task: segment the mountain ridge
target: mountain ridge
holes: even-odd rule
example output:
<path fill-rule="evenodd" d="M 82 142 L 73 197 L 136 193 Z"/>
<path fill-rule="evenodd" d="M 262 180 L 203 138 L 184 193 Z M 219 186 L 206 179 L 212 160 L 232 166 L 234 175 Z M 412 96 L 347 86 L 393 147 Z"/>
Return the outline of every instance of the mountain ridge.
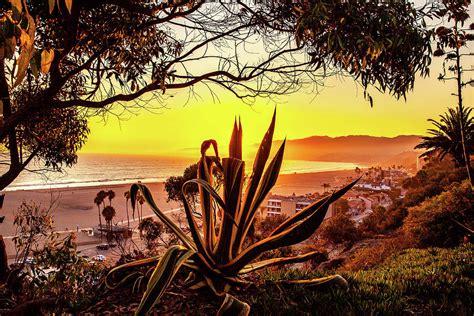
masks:
<path fill-rule="evenodd" d="M 290 139 L 286 141 L 285 159 L 322 161 L 345 162 L 351 162 L 363 164 L 378 165 L 386 165 L 388 161 L 395 162 L 397 157 L 403 157 L 399 163 L 405 165 L 410 161 L 410 167 L 416 164 L 416 157 L 421 153 L 413 148 L 420 142 L 421 136 L 415 135 L 398 135 L 393 137 L 362 135 L 352 135 L 332 137 L 326 136 L 313 135 L 305 138 L 297 139 Z M 281 144 L 282 140 L 275 140 L 274 145 Z"/>

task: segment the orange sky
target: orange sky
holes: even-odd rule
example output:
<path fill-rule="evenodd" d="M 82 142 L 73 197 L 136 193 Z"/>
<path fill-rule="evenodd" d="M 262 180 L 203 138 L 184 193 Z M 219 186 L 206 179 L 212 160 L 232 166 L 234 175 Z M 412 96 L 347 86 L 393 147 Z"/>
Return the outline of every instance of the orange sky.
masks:
<path fill-rule="evenodd" d="M 431 127 L 427 119 L 436 117 L 445 111 L 448 106 L 455 106 L 456 98 L 450 95 L 454 90 L 453 82 L 445 83 L 439 82 L 436 77 L 440 68 L 439 61 L 432 65 L 432 78 L 420 79 L 416 82 L 414 91 L 408 94 L 407 101 L 397 100 L 391 96 L 374 93 L 374 107 L 370 108 L 369 104 L 363 97 L 363 93 L 350 78 L 342 82 L 334 77 L 327 80 L 327 86 L 318 96 L 301 92 L 280 99 L 277 103 L 277 125 L 275 133 L 276 140 L 286 137 L 290 139 L 302 138 L 314 135 L 325 135 L 332 136 L 355 135 L 394 136 L 402 134 L 425 134 L 427 128 Z M 119 121 L 114 117 L 109 117 L 106 124 L 99 118 L 90 119 L 91 132 L 87 143 L 81 151 L 85 153 L 106 153 L 149 154 L 180 156 L 195 156 L 199 154 L 197 149 L 204 139 L 215 138 L 226 153 L 235 114 L 242 117 L 244 133 L 244 144 L 248 146 L 260 141 L 269 123 L 275 104 L 267 99 L 259 99 L 253 107 L 246 105 L 225 91 L 219 93 L 221 103 L 214 103 L 210 94 L 197 86 L 201 99 L 195 99 L 185 105 L 186 95 L 183 91 L 176 93 L 167 101 L 167 108 L 156 113 L 141 111 L 136 115 L 130 115 L 124 120 Z M 466 106 L 473 106 L 473 87 L 469 87 L 464 90 Z"/>

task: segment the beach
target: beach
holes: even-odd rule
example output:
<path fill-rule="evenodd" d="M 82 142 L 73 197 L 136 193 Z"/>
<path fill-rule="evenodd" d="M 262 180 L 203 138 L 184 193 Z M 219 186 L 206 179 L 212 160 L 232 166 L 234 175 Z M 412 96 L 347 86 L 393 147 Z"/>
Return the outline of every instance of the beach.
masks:
<path fill-rule="evenodd" d="M 109 185 L 105 184 L 96 186 L 85 186 L 48 189 L 24 190 L 10 191 L 6 192 L 2 213 L 5 217 L 4 223 L 0 225 L 0 233 L 4 238 L 10 254 L 12 249 L 11 237 L 15 235 L 14 216 L 16 211 L 22 202 L 33 202 L 45 208 L 51 207 L 51 213 L 54 219 L 54 230 L 64 232 L 76 232 L 86 228 L 90 228 L 98 225 L 98 209 L 94 201 L 96 194 L 101 190 L 112 190 L 116 193 L 111 205 L 117 210 L 112 223 L 127 225 L 126 200 L 123 194 L 130 189 L 130 184 L 119 184 Z M 271 193 L 275 194 L 290 195 L 294 193 L 298 195 L 303 194 L 323 191 L 322 183 L 330 183 L 332 187 L 348 182 L 347 177 L 355 176 L 354 170 L 342 170 L 340 171 L 328 171 L 312 173 L 298 173 L 280 175 Z M 168 202 L 163 182 L 145 183 L 151 191 L 158 207 L 163 211 L 170 211 L 180 207 L 179 203 L 174 201 Z M 143 206 L 143 216 L 150 216 L 154 214 L 146 203 Z M 129 204 L 129 216 L 132 221 L 132 211 Z M 131 226 L 136 227 L 138 221 L 133 221 Z M 183 212 L 182 217 L 185 211 L 175 211 L 175 213 Z M 102 223 L 106 223 L 103 216 Z"/>
<path fill-rule="evenodd" d="M 5 217 L 4 223 L 0 225 L 0 231 L 3 236 L 9 236 L 15 234 L 13 222 L 15 212 L 22 202 L 33 202 L 47 208 L 55 201 L 51 211 L 54 218 L 54 225 L 56 230 L 74 230 L 98 225 L 98 209 L 93 199 L 100 190 L 112 190 L 116 193 L 111 205 L 116 209 L 115 223 L 126 222 L 127 218 L 126 211 L 126 201 L 123 193 L 130 189 L 130 184 L 119 184 L 117 185 L 106 185 L 82 187 L 70 187 L 58 189 L 19 190 L 6 192 L 2 213 Z M 323 191 L 322 183 L 329 183 L 333 186 L 342 183 L 347 176 L 355 176 L 354 170 L 342 170 L 340 171 L 327 171 L 323 172 L 280 175 L 271 193 L 285 195 L 310 193 Z M 179 203 L 172 201 L 168 204 L 163 182 L 146 184 L 153 194 L 155 201 L 159 208 L 165 211 L 179 207 Z M 143 212 L 144 216 L 153 214 L 148 205 L 143 204 Z M 130 219 L 132 216 L 132 212 L 129 206 Z"/>

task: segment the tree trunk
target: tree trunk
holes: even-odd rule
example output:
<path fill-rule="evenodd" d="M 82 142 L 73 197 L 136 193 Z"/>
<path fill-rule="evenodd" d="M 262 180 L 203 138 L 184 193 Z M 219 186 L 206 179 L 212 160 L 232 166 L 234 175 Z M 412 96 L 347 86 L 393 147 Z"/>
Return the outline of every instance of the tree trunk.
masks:
<path fill-rule="evenodd" d="M 459 47 L 456 47 L 456 64 L 457 76 L 456 80 L 457 84 L 458 108 L 458 112 L 460 124 L 461 140 L 466 171 L 467 171 L 468 178 L 472 186 L 474 186 L 474 180 L 472 176 L 472 171 L 470 163 L 470 154 L 466 143 L 464 126 L 463 117 L 463 110 L 462 87 L 462 75 L 460 59 L 460 51 Z M 458 39 L 458 22 L 455 22 L 456 42 Z"/>
<path fill-rule="evenodd" d="M 101 240 L 102 240 L 102 226 L 101 219 L 100 208 L 98 205 L 99 220 L 99 228 Z"/>
<path fill-rule="evenodd" d="M 8 274 L 8 261 L 7 257 L 6 246 L 2 235 L 0 235 L 0 282 L 4 282 L 7 278 Z"/>
<path fill-rule="evenodd" d="M 127 199 L 126 210 L 127 220 L 128 230 L 130 227 L 129 213 L 128 208 L 128 201 Z"/>

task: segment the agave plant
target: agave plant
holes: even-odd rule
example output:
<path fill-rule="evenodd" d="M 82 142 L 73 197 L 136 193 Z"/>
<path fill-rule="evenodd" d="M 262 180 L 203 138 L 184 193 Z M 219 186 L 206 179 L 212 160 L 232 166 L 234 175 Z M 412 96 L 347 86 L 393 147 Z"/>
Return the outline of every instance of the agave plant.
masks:
<path fill-rule="evenodd" d="M 310 237 L 321 224 L 331 203 L 337 200 L 356 183 L 354 182 L 299 211 L 280 225 L 265 239 L 249 245 L 247 237 L 260 205 L 276 182 L 282 162 L 285 145 L 284 141 L 272 160 L 267 164 L 271 148 L 275 123 L 275 112 L 271 123 L 261 143 L 254 161 L 252 174 L 248 179 L 244 194 L 244 162 L 242 158 L 242 128 L 240 123 L 235 122 L 229 148 L 229 157 L 220 159 L 217 144 L 214 140 L 205 141 L 202 145 L 197 178 L 186 182 L 183 186 L 183 203 L 190 230 L 189 235 L 184 232 L 158 208 L 148 188 L 142 184 L 134 184 L 130 191 L 132 204 L 134 208 L 139 190 L 156 215 L 179 237 L 183 245 L 172 246 L 161 256 L 133 262 L 112 269 L 107 276 L 106 283 L 109 287 L 117 287 L 135 274 L 131 273 L 115 282 L 116 276 L 132 268 L 158 262 L 149 278 L 148 284 L 135 315 L 146 315 L 158 301 L 179 270 L 184 266 L 191 271 L 185 283 L 191 289 L 209 287 L 217 295 L 225 297 L 219 313 L 232 312 L 246 315 L 250 309 L 247 304 L 236 299 L 228 293 L 232 287 L 250 283 L 245 280 L 244 275 L 257 270 L 274 265 L 293 263 L 306 261 L 318 253 L 312 252 L 292 257 L 276 258 L 259 261 L 258 259 L 262 253 L 299 243 Z M 200 227 L 186 195 L 187 187 L 193 183 L 199 186 L 201 221 Z M 296 281 L 296 283 L 315 285 L 330 282 L 346 282 L 339 275 L 317 279 Z M 220 195 L 213 187 L 212 172 L 214 168 L 219 168 L 223 175 L 223 182 Z M 215 156 L 208 156 L 207 151 L 213 146 Z"/>

